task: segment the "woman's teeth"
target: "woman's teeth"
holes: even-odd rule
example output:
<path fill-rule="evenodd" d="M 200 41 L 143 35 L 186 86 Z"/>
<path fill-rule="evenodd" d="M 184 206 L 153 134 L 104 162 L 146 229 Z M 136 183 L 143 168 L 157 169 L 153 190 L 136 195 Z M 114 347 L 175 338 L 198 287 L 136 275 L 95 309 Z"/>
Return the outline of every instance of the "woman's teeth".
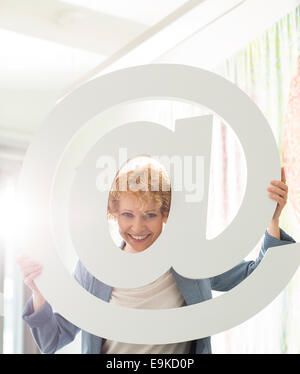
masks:
<path fill-rule="evenodd" d="M 149 236 L 149 234 L 142 236 L 135 236 L 131 234 L 129 234 L 129 236 L 136 240 L 143 240 Z"/>

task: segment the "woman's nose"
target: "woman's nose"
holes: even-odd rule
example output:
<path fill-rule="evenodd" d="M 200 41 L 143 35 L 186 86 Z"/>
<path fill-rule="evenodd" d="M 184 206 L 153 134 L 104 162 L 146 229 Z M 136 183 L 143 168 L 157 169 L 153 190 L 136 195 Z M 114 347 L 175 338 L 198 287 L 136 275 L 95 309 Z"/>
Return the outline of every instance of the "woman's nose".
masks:
<path fill-rule="evenodd" d="M 137 234 L 141 234 L 145 227 L 144 221 L 142 217 L 136 217 L 134 220 L 132 227 L 132 230 Z"/>

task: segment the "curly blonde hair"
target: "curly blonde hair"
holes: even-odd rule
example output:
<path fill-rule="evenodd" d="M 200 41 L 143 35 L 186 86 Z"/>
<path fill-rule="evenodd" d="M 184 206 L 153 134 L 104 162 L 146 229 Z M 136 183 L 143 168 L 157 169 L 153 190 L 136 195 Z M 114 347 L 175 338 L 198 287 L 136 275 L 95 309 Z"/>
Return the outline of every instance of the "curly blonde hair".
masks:
<path fill-rule="evenodd" d="M 171 200 L 171 185 L 169 177 L 165 169 L 156 161 L 149 156 L 141 156 L 137 156 L 127 161 L 123 167 L 118 171 L 109 194 L 108 205 L 108 219 L 116 219 L 116 215 L 119 207 L 119 201 L 123 193 L 124 194 L 133 194 L 137 199 L 139 205 L 142 210 L 144 206 L 149 200 L 153 200 L 158 204 L 161 213 L 163 217 L 168 217 Z"/>

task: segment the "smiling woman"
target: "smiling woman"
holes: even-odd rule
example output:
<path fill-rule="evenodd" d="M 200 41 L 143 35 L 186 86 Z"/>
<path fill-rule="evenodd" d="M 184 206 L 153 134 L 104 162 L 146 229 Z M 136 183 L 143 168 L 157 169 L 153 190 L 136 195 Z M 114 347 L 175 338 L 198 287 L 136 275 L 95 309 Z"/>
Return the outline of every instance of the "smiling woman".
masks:
<path fill-rule="evenodd" d="M 162 232 L 163 226 L 167 220 L 170 208 L 171 198 L 171 187 L 170 180 L 167 173 L 160 164 L 150 157 L 144 156 L 136 156 L 127 162 L 123 168 L 118 171 L 109 195 L 108 208 L 108 218 L 117 221 L 120 234 L 123 240 L 122 247 L 125 252 L 130 253 L 135 253 L 143 251 L 152 245 Z"/>

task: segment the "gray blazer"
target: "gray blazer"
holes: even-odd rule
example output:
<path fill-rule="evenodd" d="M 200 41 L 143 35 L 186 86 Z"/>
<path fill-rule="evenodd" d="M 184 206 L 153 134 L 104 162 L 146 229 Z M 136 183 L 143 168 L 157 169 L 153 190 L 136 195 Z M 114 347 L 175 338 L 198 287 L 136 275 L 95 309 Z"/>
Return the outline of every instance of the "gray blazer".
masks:
<path fill-rule="evenodd" d="M 280 240 L 275 239 L 266 232 L 264 238 L 258 258 L 254 261 L 244 261 L 228 271 L 220 275 L 211 278 L 203 279 L 190 279 L 182 277 L 171 268 L 172 273 L 187 305 L 195 304 L 212 298 L 212 290 L 221 291 L 227 291 L 233 288 L 248 276 L 259 264 L 268 248 L 292 243 L 296 242 L 291 237 L 282 230 L 280 230 Z M 58 350 L 72 341 L 80 330 L 80 328 L 74 325 L 57 313 L 54 313 L 51 307 L 47 301 L 37 312 L 33 312 L 32 297 L 27 302 L 24 309 L 23 318 L 29 326 L 36 342 L 42 353 L 54 353 Z M 98 280 L 89 273 L 79 261 L 74 274 L 75 279 L 87 290 L 92 294 L 101 299 L 108 302 L 112 291 L 112 287 L 105 284 Z M 102 338 L 82 330 L 82 353 L 89 354 L 101 354 Z M 202 354 L 211 353 L 211 348 L 210 337 L 206 337 L 192 342 L 191 347 L 191 353 Z"/>

